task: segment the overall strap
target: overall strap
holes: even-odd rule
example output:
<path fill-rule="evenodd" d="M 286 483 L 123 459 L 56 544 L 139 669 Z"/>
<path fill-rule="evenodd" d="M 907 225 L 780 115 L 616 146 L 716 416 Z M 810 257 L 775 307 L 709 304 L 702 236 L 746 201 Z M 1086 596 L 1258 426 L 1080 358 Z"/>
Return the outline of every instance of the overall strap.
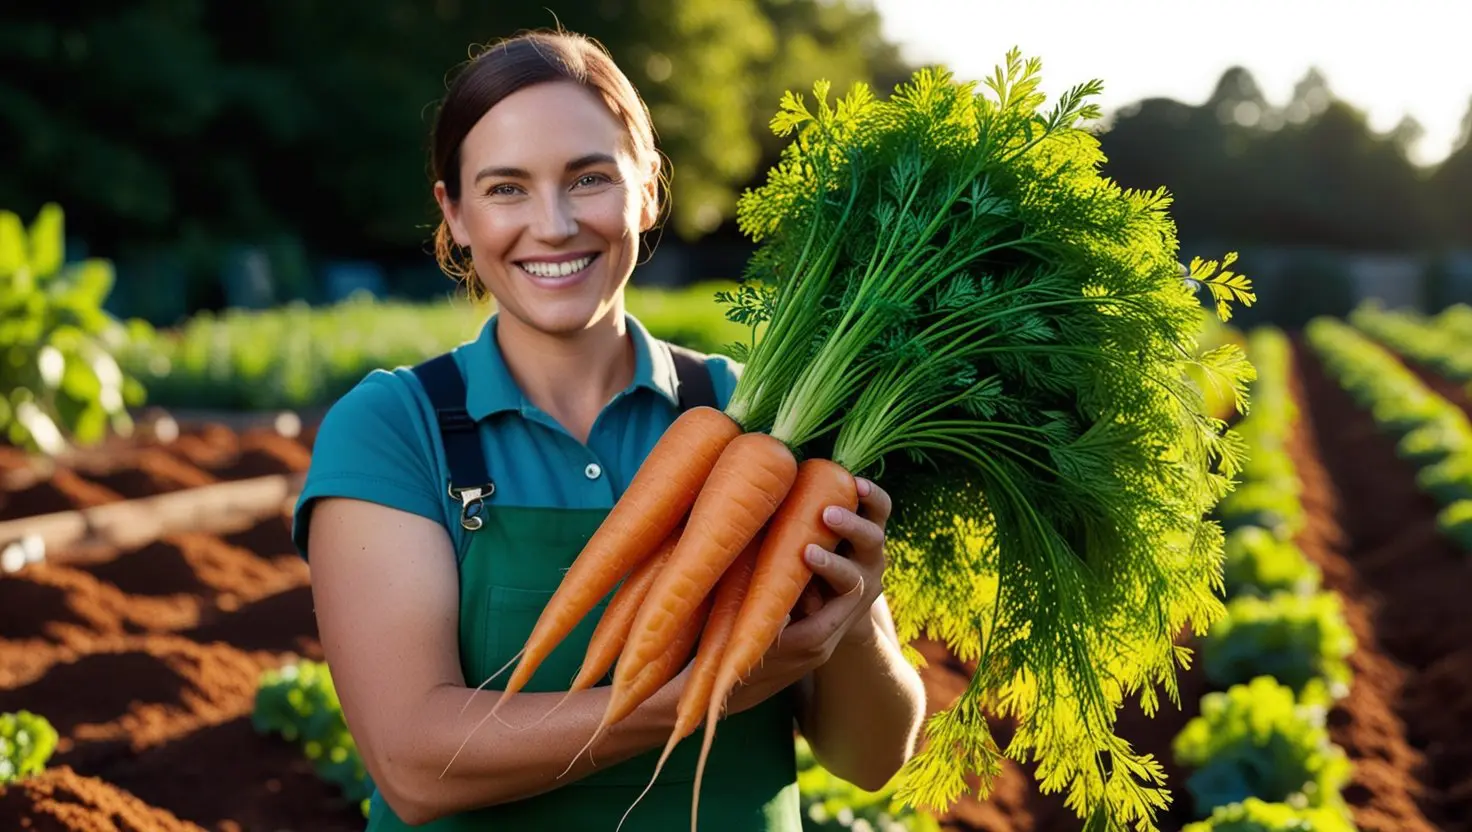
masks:
<path fill-rule="evenodd" d="M 482 501 L 494 493 L 495 485 L 487 470 L 476 424 L 465 409 L 466 385 L 452 353 L 443 353 L 412 368 L 425 390 L 435 414 L 450 474 L 447 494 L 461 503 L 461 526 L 473 532 L 485 523 L 481 511 Z"/>
<path fill-rule="evenodd" d="M 705 363 L 705 356 L 697 351 L 672 343 L 666 342 L 674 361 L 678 384 L 679 410 L 683 412 L 697 406 L 717 408 L 718 404 L 711 375 Z"/>

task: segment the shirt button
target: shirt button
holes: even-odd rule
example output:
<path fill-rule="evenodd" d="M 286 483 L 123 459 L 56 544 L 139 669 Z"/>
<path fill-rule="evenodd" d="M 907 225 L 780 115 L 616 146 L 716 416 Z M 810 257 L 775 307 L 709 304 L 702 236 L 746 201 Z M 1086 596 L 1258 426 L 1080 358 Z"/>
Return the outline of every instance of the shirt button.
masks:
<path fill-rule="evenodd" d="M 584 472 L 586 477 L 591 480 L 596 479 L 601 475 L 601 467 L 595 463 L 590 463 L 585 467 Z"/>

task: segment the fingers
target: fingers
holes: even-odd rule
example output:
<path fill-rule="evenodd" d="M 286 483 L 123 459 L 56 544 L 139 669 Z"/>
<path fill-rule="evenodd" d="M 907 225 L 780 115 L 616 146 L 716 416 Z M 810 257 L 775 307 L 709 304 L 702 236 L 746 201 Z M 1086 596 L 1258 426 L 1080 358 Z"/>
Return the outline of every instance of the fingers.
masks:
<path fill-rule="evenodd" d="M 871 481 L 864 478 L 856 478 L 857 491 L 859 498 L 859 504 L 862 514 L 882 529 L 892 513 L 892 502 L 889 494 Z"/>
<path fill-rule="evenodd" d="M 855 558 L 871 568 L 877 567 L 882 559 L 884 540 L 884 530 L 878 523 L 847 510 L 836 506 L 831 506 L 824 510 L 823 517 L 825 524 L 851 543 Z"/>
<path fill-rule="evenodd" d="M 862 594 L 865 585 L 864 570 L 853 560 L 839 556 L 816 545 L 810 545 L 804 555 L 809 568 L 831 586 L 841 596 L 857 593 Z M 829 603 L 828 607 L 835 606 Z"/>

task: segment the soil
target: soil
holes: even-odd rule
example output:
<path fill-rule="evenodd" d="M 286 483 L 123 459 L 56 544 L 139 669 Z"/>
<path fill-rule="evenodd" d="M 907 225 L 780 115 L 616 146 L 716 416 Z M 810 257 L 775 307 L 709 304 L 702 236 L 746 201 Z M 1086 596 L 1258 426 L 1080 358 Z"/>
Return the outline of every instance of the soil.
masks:
<path fill-rule="evenodd" d="M 258 735 L 249 722 L 259 675 L 297 655 L 320 660 L 307 567 L 291 546 L 289 516 L 267 517 L 232 535 L 179 534 L 87 562 L 35 564 L 0 580 L 0 711 L 29 709 L 46 715 L 62 737 L 46 774 L 0 790 L 0 829 L 73 830 L 350 830 L 363 828 L 361 812 L 314 775 L 300 751 L 280 738 Z M 50 475 L 10 492 L 0 511 L 5 519 L 145 496 L 232 479 L 305 470 L 311 454 L 307 444 L 262 430 L 235 433 L 206 427 L 184 433 L 168 444 L 146 436 L 80 454 Z M 0 454 L 0 476 L 42 478 L 13 453 Z"/>
<path fill-rule="evenodd" d="M 230 534 L 183 533 L 84 562 L 36 564 L 0 579 L 0 711 L 28 708 L 48 715 L 63 738 L 46 774 L 0 790 L 0 829 L 75 830 L 361 830 L 362 814 L 312 773 L 300 751 L 282 739 L 256 734 L 249 722 L 258 675 L 296 656 L 320 659 L 307 567 L 295 554 L 284 513 Z M 1435 506 L 1415 490 L 1411 470 L 1300 345 L 1293 388 L 1303 416 L 1291 443 L 1310 523 L 1298 542 L 1323 571 L 1325 586 L 1340 593 L 1357 642 L 1352 690 L 1330 715 L 1332 738 L 1350 754 L 1356 770 L 1347 794 L 1361 830 L 1472 830 L 1472 675 L 1472 621 L 1462 594 L 1472 590 L 1472 564 L 1434 533 Z M 169 442 L 150 433 L 74 458 L 48 476 L 9 449 L 0 448 L 0 520 L 86 506 L 244 477 L 305 470 L 310 457 L 311 425 L 295 439 L 258 428 L 240 433 L 219 425 L 185 431 Z M 1059 794 L 1040 795 L 1029 767 L 1006 762 L 987 800 L 964 797 L 940 819 L 948 832 L 1031 832 L 1081 828 Z M 1164 765 L 1175 800 L 1158 819 L 1161 830 L 1178 830 L 1194 818 L 1183 772 L 1173 765 L 1169 746 L 1209 688 L 1198 668 L 1181 674 L 1181 707 L 1166 704 L 1150 719 L 1129 705 L 1120 716 L 1119 733 Z M 939 645 L 924 643 L 930 666 L 924 673 L 931 711 L 950 704 L 971 674 Z M 1005 743 L 1008 727 L 998 721 L 994 734 Z"/>

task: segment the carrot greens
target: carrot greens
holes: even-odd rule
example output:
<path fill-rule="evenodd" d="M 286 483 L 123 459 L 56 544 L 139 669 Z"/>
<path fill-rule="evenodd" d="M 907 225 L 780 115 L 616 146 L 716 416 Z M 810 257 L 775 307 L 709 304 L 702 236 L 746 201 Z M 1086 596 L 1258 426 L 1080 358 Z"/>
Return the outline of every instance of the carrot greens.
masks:
<path fill-rule="evenodd" d="M 965 790 L 967 773 L 981 774 L 984 793 L 1004 756 L 1035 760 L 1044 790 L 1068 789 L 1070 806 L 1094 828 L 1149 828 L 1166 799 L 1162 768 L 1114 733 L 1115 713 L 1129 695 L 1153 712 L 1161 685 L 1175 700 L 1175 667 L 1189 655 L 1173 641 L 1186 626 L 1201 632 L 1221 615 L 1222 530 L 1204 518 L 1231 487 L 1244 453 L 1241 440 L 1209 412 L 1192 370 L 1236 389 L 1243 408 L 1252 365 L 1231 345 L 1198 356 L 1202 286 L 1225 321 L 1233 303 L 1252 303 L 1251 285 L 1222 262 L 1194 260 L 1183 277 L 1166 192 L 1126 190 L 1101 175 L 1099 142 L 1078 123 L 1097 117 L 1098 81 L 1074 86 L 1044 112 L 1038 62 L 1013 51 L 983 84 L 960 82 L 944 69 L 921 70 L 883 99 L 861 84 L 830 105 L 828 84 L 817 82 L 811 108 L 796 92 L 785 95 L 771 127 L 793 139 L 763 185 L 743 196 L 737 217 L 758 248 L 740 290 L 722 296 L 730 317 L 764 329 L 737 353 L 746 365 L 726 412 L 749 430 L 763 430 L 804 454 L 826 456 L 853 473 L 874 476 L 893 496 L 887 588 L 902 639 L 935 636 L 977 666 L 967 691 L 928 722 L 924 747 L 905 770 L 899 793 L 912 804 L 943 807 Z M 1004 751 L 989 734 L 986 713 L 1014 717 L 1018 729 Z"/>

